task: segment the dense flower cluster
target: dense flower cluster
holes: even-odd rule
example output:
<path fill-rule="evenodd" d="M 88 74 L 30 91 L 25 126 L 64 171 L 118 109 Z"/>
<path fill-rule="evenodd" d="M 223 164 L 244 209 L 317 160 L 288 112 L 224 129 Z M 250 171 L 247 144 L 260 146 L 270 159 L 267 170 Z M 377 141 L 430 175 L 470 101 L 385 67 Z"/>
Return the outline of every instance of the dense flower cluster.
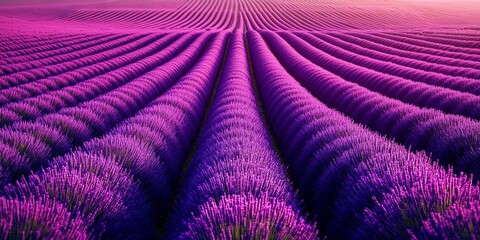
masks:
<path fill-rule="evenodd" d="M 352 73 L 352 77 L 359 85 L 351 82 L 322 68 L 318 65 L 313 64 L 315 56 L 319 51 L 313 51 L 314 46 L 309 46 L 307 51 L 307 43 L 290 33 L 280 34 L 290 41 L 300 44 L 296 50 L 305 49 L 298 52 L 277 34 L 266 32 L 264 35 L 278 58 L 285 68 L 305 87 L 316 97 L 327 105 L 340 111 L 365 126 L 415 150 L 423 150 L 432 155 L 432 159 L 438 159 L 442 165 L 453 165 L 456 172 L 462 171 L 473 174 L 475 179 L 480 179 L 480 165 L 478 159 L 480 152 L 480 126 L 478 122 L 467 117 L 445 114 L 452 111 L 456 113 L 462 111 L 471 113 L 465 115 L 475 118 L 479 111 L 480 104 L 476 103 L 478 97 L 473 95 L 468 96 L 456 91 L 446 95 L 441 91 L 422 90 L 420 86 L 433 87 L 419 82 L 410 82 L 411 86 L 403 86 L 407 80 L 400 80 L 396 83 L 387 84 L 387 80 L 379 78 L 375 79 Z M 406 97 L 411 100 L 417 99 L 410 104 L 387 97 L 388 94 L 383 95 L 362 86 L 359 79 L 365 79 L 366 84 L 372 85 Z M 427 102 L 438 105 L 441 111 L 423 108 Z M 338 70 L 346 74 L 350 72 L 345 65 L 337 65 Z M 330 63 L 330 60 L 317 60 L 318 64 Z M 300 52 L 307 57 L 302 56 Z"/>
<path fill-rule="evenodd" d="M 185 174 L 180 195 L 168 228 L 167 238 L 172 239 L 182 238 L 219 239 L 256 239 L 275 238 L 315 239 L 317 234 L 314 225 L 307 223 L 301 213 L 300 205 L 278 156 L 275 152 L 268 133 L 264 125 L 254 93 L 252 81 L 250 77 L 246 50 L 243 35 L 236 31 L 231 38 L 228 54 L 218 88 L 208 114 L 209 114 L 199 139 L 199 144 Z"/>
<path fill-rule="evenodd" d="M 0 9 L 0 239 L 375 239 L 480 239 L 480 27 L 467 25 L 437 29 L 432 28 L 441 16 L 447 23 L 456 18 L 438 10 L 380 0 L 344 1 L 212 0 L 198 1 L 188 0 L 176 9 L 84 8 L 91 3 L 82 3 L 50 19 L 12 21 L 16 8 Z M 420 20 L 425 30 L 408 30 Z M 118 5 L 134 1 L 113 1 Z M 14 9 L 10 18 L 2 15 Z M 462 16 L 467 22 L 476 16 Z M 112 2 L 103 0 L 98 6 Z"/>
<path fill-rule="evenodd" d="M 286 72 L 270 50 L 260 34 L 255 32 L 248 33 L 252 51 L 259 53 L 252 58 L 266 114 L 289 164 L 292 169 L 293 179 L 307 203 L 315 211 L 320 230 L 325 234 L 334 238 L 382 239 L 387 238 L 428 238 L 428 236 L 477 236 L 478 232 L 470 227 L 477 219 L 475 213 L 480 207 L 475 199 L 480 197 L 480 189 L 476 186 L 463 174 L 456 176 L 450 168 L 447 172 L 422 153 L 415 154 L 400 146 L 354 123 L 349 119 L 319 102 Z M 284 66 L 293 72 L 308 74 L 308 69 L 289 53 L 291 49 L 283 49 L 282 53 L 278 50 L 279 61 L 287 61 Z M 320 78 L 311 84 L 329 83 L 328 78 Z M 268 34 L 268 39 L 276 39 L 278 44 L 280 38 L 272 34 Z M 314 94 L 323 87 L 310 88 Z M 328 92 L 318 97 L 329 97 Z M 303 82 L 307 82 L 309 78 L 300 78 Z M 449 222 L 453 217 L 457 222 Z"/>
<path fill-rule="evenodd" d="M 66 208 L 73 219 L 81 219 L 84 232 L 89 238 L 148 238 L 155 235 L 156 213 L 164 215 L 173 191 L 171 187 L 177 180 L 186 153 L 192 146 L 217 73 L 228 34 L 220 34 L 212 39 L 214 34 L 202 34 L 173 61 L 166 63 L 131 82 L 139 81 L 128 95 L 138 97 L 132 99 L 132 105 L 147 106 L 139 112 L 140 107 L 131 108 L 126 101 L 118 101 L 101 96 L 104 106 L 113 106 L 110 111 L 104 111 L 103 116 L 97 121 L 86 118 L 82 119 L 88 129 L 92 129 L 95 123 L 102 124 L 108 128 L 97 127 L 101 134 L 114 127 L 108 134 L 102 137 L 89 140 L 90 136 L 78 141 L 82 146 L 62 157 L 54 158 L 48 161 L 49 167 L 4 187 L 4 194 L 7 199 L 27 208 L 28 200 L 35 199 L 41 202 L 46 199 Z M 33 139 L 47 139 L 55 137 L 72 140 L 71 138 L 62 138 L 58 136 L 68 136 L 63 128 L 58 128 L 62 123 L 69 123 L 67 117 L 65 122 L 57 122 L 50 130 L 57 135 L 35 134 L 29 135 L 33 130 L 28 123 L 14 124 L 12 129 L 22 129 L 22 134 Z M 39 148 L 24 149 L 26 156 L 45 159 L 52 158 L 38 154 Z M 5 153 L 20 160 L 25 159 L 5 144 Z M 184 134 L 173 134 L 167 142 L 163 141 L 171 127 Z M 19 225 L 11 225 L 13 235 L 24 228 Z M 152 99 L 173 84 L 178 79 L 177 84 L 156 99 Z M 78 137 L 78 133 L 86 132 L 81 129 L 71 129 L 72 136 Z M 57 210 L 49 207 L 45 214 L 57 215 Z M 37 234 L 33 228 L 30 232 L 27 228 L 24 234 Z M 202 50 L 209 40 L 213 40 L 205 51 Z M 82 105 L 87 106 L 91 103 L 98 103 L 95 99 Z M 68 111 L 72 114 L 89 112 Z M 15 139 L 6 135 L 1 139 Z M 127 116 L 135 116 L 123 121 Z M 61 141 L 49 141 L 53 144 Z M 19 167 L 28 167 L 18 163 Z M 163 112 L 164 118 L 158 117 Z M 122 123 L 115 127 L 116 122 Z M 145 91 L 148 87 L 151 93 Z M 196 125 L 197 129 L 191 129 Z"/>

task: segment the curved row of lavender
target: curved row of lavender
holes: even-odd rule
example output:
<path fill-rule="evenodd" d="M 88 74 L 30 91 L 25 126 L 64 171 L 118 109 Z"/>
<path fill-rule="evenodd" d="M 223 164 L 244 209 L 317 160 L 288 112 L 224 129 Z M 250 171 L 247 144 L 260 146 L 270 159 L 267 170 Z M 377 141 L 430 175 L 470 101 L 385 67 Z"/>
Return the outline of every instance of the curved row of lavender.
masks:
<path fill-rule="evenodd" d="M 253 58 L 253 64 L 266 114 L 292 171 L 293 179 L 307 203 L 316 215 L 321 233 L 336 239 L 401 239 L 414 238 L 475 239 L 479 234 L 477 226 L 480 222 L 478 216 L 480 188 L 472 185 L 471 180 L 463 174 L 456 176 L 450 169 L 447 171 L 431 161 L 424 153 L 415 154 L 400 146 L 354 123 L 349 119 L 319 102 L 288 74 L 271 52 L 259 33 L 251 32 L 248 35 L 252 51 L 257 53 Z M 284 47 L 281 55 L 289 59 L 288 68 L 302 72 L 308 69 L 294 60 Z M 311 83 L 327 82 L 325 78 Z"/>
<path fill-rule="evenodd" d="M 436 109 L 425 109 L 420 105 L 393 99 L 384 88 L 390 85 L 368 85 L 375 81 L 367 75 L 341 75 L 369 67 L 371 75 L 380 74 L 370 59 L 360 56 L 347 65 L 341 58 L 349 54 L 344 50 L 332 51 L 335 38 L 366 43 L 353 35 L 292 33 L 249 32 L 247 45 L 240 33 L 213 32 L 209 33 L 175 33 L 125 37 L 126 45 L 117 45 L 119 38 L 110 38 L 111 45 L 84 53 L 80 50 L 70 52 L 85 54 L 77 58 L 68 54 L 64 60 L 52 59 L 52 66 L 77 60 L 87 63 L 65 71 L 12 83 L 0 91 L 7 97 L 0 109 L 3 117 L 0 131 L 1 181 L 1 235 L 10 238 L 149 238 L 154 236 L 168 238 L 290 238 L 313 239 L 323 236 L 338 238 L 474 238 L 478 236 L 480 189 L 462 172 L 473 173 L 473 179 L 478 179 L 478 123 L 470 116 L 454 116 L 446 110 L 472 109 L 459 107 L 475 97 L 453 88 L 464 82 L 476 83 L 474 61 L 462 55 L 473 67 L 462 67 L 453 61 L 448 72 L 441 67 L 433 76 L 451 74 L 452 84 L 441 88 L 459 95 Z M 398 81 L 398 86 L 409 84 L 426 88 L 436 87 L 392 73 L 388 77 Z M 40 47 L 23 43 L 9 48 L 30 49 L 33 56 L 63 46 Z M 7 73 L 1 78 L 14 79 L 11 75 L 28 76 L 28 68 Z M 443 168 L 422 153 L 414 153 L 406 149 L 424 150 L 442 165 L 453 167 Z M 269 125 L 280 145 L 276 151 L 265 124 Z M 256 98 L 252 76 L 257 79 L 261 105 Z M 410 57 L 424 64 L 431 60 L 418 58 L 424 53 L 417 52 Z M 378 44 L 372 47 L 384 57 L 386 45 Z M 214 97 L 203 127 L 202 122 L 209 99 Z M 249 72 L 247 51 L 251 54 L 254 72 Z M 102 62 L 89 65 L 88 60 L 104 56 Z M 417 94 L 439 94 L 443 91 L 421 91 Z M 219 82 L 216 94 L 211 95 L 217 76 Z M 284 155 L 289 171 L 283 165 L 278 154 Z M 264 124 L 261 113 L 263 105 L 268 121 Z M 406 50 L 398 48 L 393 53 L 404 54 Z M 60 82 L 67 75 L 72 76 L 71 81 Z M 328 108 L 338 109 L 352 120 Z M 2 69 L 22 63 L 13 61 Z M 398 72 L 419 71 L 416 67 Z M 193 158 L 185 163 L 192 148 Z M 439 65 L 446 66 L 447 61 L 437 61 Z M 366 125 L 369 129 L 357 125 L 353 121 Z M 459 71 L 473 75 L 464 77 Z M 63 219 L 61 224 L 51 219 Z M 333 57 L 338 51 L 344 54 Z"/>
<path fill-rule="evenodd" d="M 91 238 L 150 238 L 156 235 L 155 228 L 159 220 L 164 215 L 176 181 L 187 151 L 192 145 L 200 124 L 202 115 L 214 82 L 226 40 L 225 34 L 215 35 L 204 33 L 173 60 L 139 77 L 146 82 L 137 85 L 137 92 L 132 94 L 142 98 L 142 86 L 151 87 L 171 86 L 178 78 L 178 83 L 155 100 L 156 94 L 150 94 L 149 102 L 135 102 L 145 107 L 134 116 L 126 119 L 112 111 L 104 113 L 118 118 L 120 124 L 104 136 L 85 142 L 82 146 L 62 157 L 54 158 L 48 162 L 49 167 L 5 187 L 3 199 L 7 208 L 2 208 L 7 226 L 3 229 L 5 236 L 14 238 L 23 234 L 22 238 Z M 70 232 L 63 232 L 65 226 L 57 225 L 46 217 L 61 213 L 67 210 L 69 214 L 65 218 L 80 226 Z M 29 229 L 28 222 L 18 220 L 40 215 L 35 229 Z M 18 215 L 28 209 L 34 213 L 26 216 Z M 58 205 L 67 208 L 58 210 Z M 13 206 L 20 210 L 12 211 Z M 212 42 L 204 49 L 208 41 Z M 71 224 L 66 220 L 65 225 Z"/>
<path fill-rule="evenodd" d="M 146 57 L 150 57 L 163 48 L 178 36 L 169 36 L 161 41 L 156 41 L 161 37 L 155 35 L 138 42 L 132 42 L 127 45 L 121 45 L 114 49 L 71 61 L 63 61 L 56 65 L 43 67 L 39 69 L 29 70 L 9 74 L 2 78 L 5 84 L 9 84 L 6 89 L 2 89 L 2 106 L 14 102 L 19 102 L 24 99 L 34 97 L 39 95 L 45 93 L 45 86 L 48 86 L 48 90 L 56 90 L 64 88 L 67 86 L 72 85 L 89 80 L 93 77 L 107 73 L 111 75 L 113 71 L 122 67 L 129 68 L 129 64 L 136 63 Z M 50 78 L 47 74 L 53 74 Z M 42 74 L 43 69 L 46 74 Z M 75 60 L 78 64 L 73 63 Z"/>
<path fill-rule="evenodd" d="M 185 34 L 176 42 L 158 52 L 132 64 L 127 68 L 119 69 L 118 73 L 112 72 L 99 76 L 99 80 L 94 77 L 90 80 L 98 80 L 86 86 L 78 83 L 67 90 L 65 95 L 57 97 L 57 101 L 52 101 L 50 93 L 57 94 L 63 90 L 48 92 L 39 97 L 47 96 L 44 104 L 34 101 L 32 105 L 24 104 L 38 111 L 26 110 L 24 115 L 38 113 L 32 121 L 23 121 L 19 119 L 10 126 L 4 127 L 0 130 L 3 143 L 7 144 L 7 148 L 16 148 L 19 153 L 12 159 L 7 159 L 10 163 L 1 170 L 0 178 L 2 185 L 22 174 L 38 168 L 46 163 L 49 158 L 65 153 L 73 146 L 78 146 L 90 139 L 104 134 L 125 118 L 132 116 L 156 96 L 160 94 L 173 84 L 182 73 L 181 71 L 172 72 L 173 76 L 168 81 L 158 77 L 158 73 L 165 73 L 163 64 L 182 49 L 186 51 L 165 64 L 189 64 L 185 60 L 194 61 L 192 57 L 201 54 L 202 47 L 209 40 L 204 36 L 188 46 L 197 34 Z M 115 80 L 122 81 L 126 83 L 102 95 L 102 84 L 108 89 L 108 84 L 115 86 Z M 53 106 L 52 102 L 58 103 L 57 107 Z M 50 107 L 45 109 L 41 108 L 43 106 Z M 166 44 L 159 40 L 160 44 Z M 6 125 L 9 121 L 3 121 Z M 34 107 L 40 108 L 42 112 Z"/>
<path fill-rule="evenodd" d="M 199 143 L 183 176 L 182 186 L 167 228 L 166 238 L 173 239 L 315 239 L 317 235 L 314 225 L 307 223 L 301 213 L 300 204 L 288 179 L 284 168 L 274 150 L 270 138 L 261 118 L 249 72 L 249 68 L 243 35 L 241 32 L 234 32 L 230 40 L 230 44 L 218 87 L 199 138 Z"/>
<path fill-rule="evenodd" d="M 299 34 L 304 38 L 309 40 L 310 45 L 305 42 L 286 33 L 281 35 L 293 46 L 296 51 L 304 56 L 317 65 L 328 71 L 348 81 L 356 83 L 374 92 L 377 92 L 392 99 L 396 99 L 421 107 L 426 107 L 440 110 L 447 113 L 462 115 L 479 120 L 479 107 L 480 98 L 476 90 L 479 86 L 477 81 L 473 79 L 449 77 L 443 78 L 432 73 L 427 75 L 435 80 L 430 82 L 427 77 L 419 77 L 416 81 L 394 76 L 394 71 L 387 69 L 383 66 L 377 63 L 372 67 L 368 59 L 363 59 L 359 56 L 352 60 L 342 60 L 340 56 L 335 57 L 337 54 L 332 51 L 323 42 L 316 39 L 305 34 Z M 386 74 L 373 70 L 376 66 L 383 71 L 387 71 L 392 73 Z M 472 91 L 474 95 L 462 92 L 465 89 Z"/>
<path fill-rule="evenodd" d="M 456 19 L 449 11 L 419 7 L 414 4 L 377 0 L 347 1 L 220 0 L 189 1 L 175 9 L 87 9 L 69 10 L 54 19 L 12 22 L 0 9 L 0 31 L 8 24 L 26 27 L 15 34 L 0 33 L 0 239 L 322 239 L 480 239 L 480 35 L 478 27 L 465 25 L 435 29 L 440 14 L 446 21 Z M 37 26 L 42 34 L 28 35 Z M 403 9 L 403 19 L 392 9 Z M 409 30 L 417 24 L 422 30 Z M 62 31 L 53 28 L 69 26 Z"/>
<path fill-rule="evenodd" d="M 388 80 L 372 79 L 368 75 L 352 74 L 351 78 L 341 77 L 329 71 L 320 64 L 332 63 L 332 61 L 323 61 L 314 54 L 316 52 L 300 48 L 309 46 L 305 44 L 297 46 L 298 52 L 277 34 L 268 32 L 264 34 L 270 45 L 285 68 L 308 89 L 317 97 L 331 107 L 337 109 L 358 122 L 364 124 L 375 131 L 386 135 L 390 138 L 415 150 L 424 150 L 443 165 L 453 165 L 456 172 L 461 171 L 473 174 L 474 179 L 478 180 L 480 176 L 480 165 L 478 160 L 480 152 L 480 126 L 478 121 L 465 117 L 452 115 L 446 113 L 465 111 L 476 115 L 480 111 L 474 109 L 480 107 L 472 95 L 470 102 L 468 96 L 455 93 L 445 94 L 446 89 L 434 91 L 421 90 L 421 86 L 432 87 L 421 83 L 413 82 L 411 87 L 407 86 L 410 82 L 403 82 L 399 79 L 397 84 L 389 84 Z M 402 102 L 388 97 L 388 92 L 399 95 L 404 94 L 404 99 L 416 100 L 409 105 L 409 101 Z M 421 108 L 430 103 L 437 106 L 443 111 Z M 375 92 L 367 87 L 363 87 L 360 81 L 366 85 L 373 86 L 380 92 Z M 348 74 L 348 66 L 342 65 L 343 73 Z M 286 33 L 285 38 L 296 40 L 290 34 Z M 311 56 L 301 56 L 305 54 L 311 53 Z M 337 97 L 340 92 L 342 97 Z M 357 84 L 350 82 L 354 80 Z"/>

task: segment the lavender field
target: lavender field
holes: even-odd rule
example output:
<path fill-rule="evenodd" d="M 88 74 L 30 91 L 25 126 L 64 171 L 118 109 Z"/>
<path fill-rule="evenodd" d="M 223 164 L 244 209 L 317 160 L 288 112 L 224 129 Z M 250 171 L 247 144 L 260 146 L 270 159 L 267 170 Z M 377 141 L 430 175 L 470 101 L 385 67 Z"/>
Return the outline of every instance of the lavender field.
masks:
<path fill-rule="evenodd" d="M 0 4 L 0 239 L 380 239 L 480 239 L 480 43 L 480 1 L 474 0 L 318 0 L 136 0 L 41 0 L 2 0 Z"/>

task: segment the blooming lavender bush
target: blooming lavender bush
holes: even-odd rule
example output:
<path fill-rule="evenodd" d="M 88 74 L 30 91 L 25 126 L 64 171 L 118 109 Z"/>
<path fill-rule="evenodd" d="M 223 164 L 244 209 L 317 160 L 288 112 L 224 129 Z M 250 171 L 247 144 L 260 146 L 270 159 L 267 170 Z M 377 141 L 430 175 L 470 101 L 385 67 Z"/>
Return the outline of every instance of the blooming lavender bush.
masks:
<path fill-rule="evenodd" d="M 7 0 L 0 4 L 0 239 L 417 239 L 479 239 L 480 233 L 480 162 L 480 27 L 480 10 L 474 2 L 346 0 L 327 1 L 219 0 L 193 1 L 37 1 L 28 4 Z"/>

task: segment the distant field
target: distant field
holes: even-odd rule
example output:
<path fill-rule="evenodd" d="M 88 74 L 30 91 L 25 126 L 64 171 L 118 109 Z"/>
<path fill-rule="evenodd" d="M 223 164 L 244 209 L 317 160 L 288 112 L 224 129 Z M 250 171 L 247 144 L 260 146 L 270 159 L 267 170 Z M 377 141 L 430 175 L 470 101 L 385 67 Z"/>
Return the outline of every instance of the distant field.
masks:
<path fill-rule="evenodd" d="M 480 2 L 473 0 L 456 1 L 426 0 L 305 0 L 291 0 L 117 1 L 3 0 L 0 4 L 0 239 L 480 239 L 480 25 Z"/>

